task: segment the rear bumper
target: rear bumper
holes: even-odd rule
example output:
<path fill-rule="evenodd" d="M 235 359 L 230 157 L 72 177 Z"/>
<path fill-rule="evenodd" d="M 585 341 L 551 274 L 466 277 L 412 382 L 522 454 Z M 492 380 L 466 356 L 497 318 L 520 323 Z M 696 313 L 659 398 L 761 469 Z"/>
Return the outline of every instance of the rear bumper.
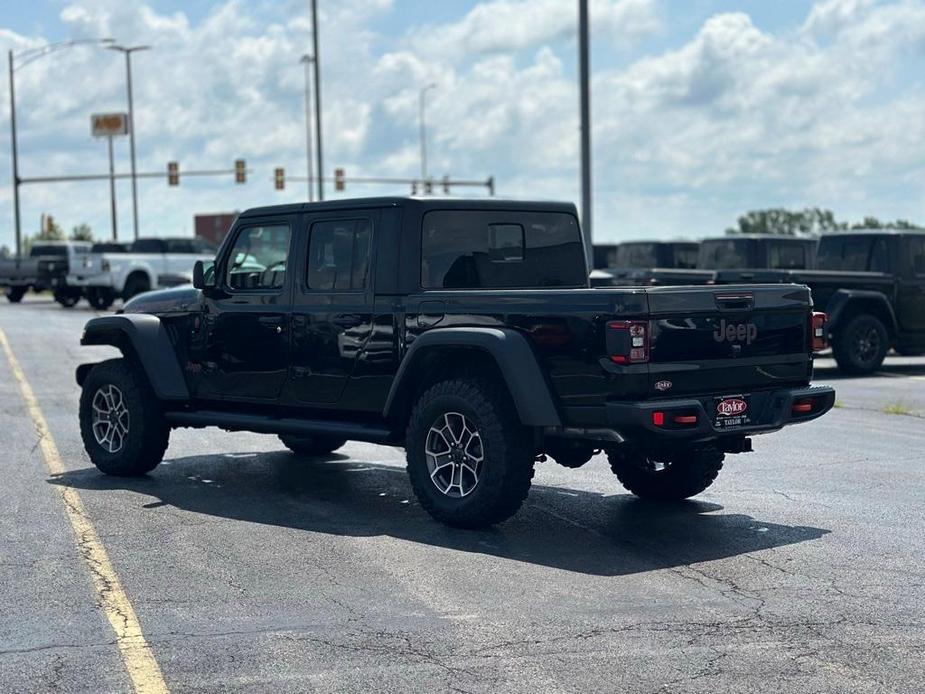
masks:
<path fill-rule="evenodd" d="M 834 406 L 836 394 L 833 388 L 825 385 L 805 388 L 755 392 L 750 394 L 751 423 L 739 427 L 718 429 L 713 424 L 713 396 L 685 399 L 649 401 L 641 403 L 607 403 L 607 423 L 624 438 L 643 436 L 664 439 L 713 438 L 721 436 L 748 436 L 776 431 L 788 425 L 811 421 L 823 415 Z M 675 417 L 697 417 L 695 422 L 680 424 L 675 422 Z M 804 408 L 809 405 L 807 412 L 793 409 L 798 402 Z"/>

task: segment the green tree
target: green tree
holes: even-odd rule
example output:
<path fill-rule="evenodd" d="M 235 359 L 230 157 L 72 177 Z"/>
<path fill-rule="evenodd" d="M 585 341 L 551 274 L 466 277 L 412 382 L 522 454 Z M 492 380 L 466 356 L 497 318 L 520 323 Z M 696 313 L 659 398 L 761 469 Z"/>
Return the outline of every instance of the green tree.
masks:
<path fill-rule="evenodd" d="M 818 208 L 808 208 L 797 211 L 788 210 L 783 208 L 771 208 L 762 210 L 753 210 L 738 218 L 738 226 L 726 230 L 726 234 L 772 234 L 792 236 L 814 235 L 828 231 L 846 228 L 846 225 L 837 221 L 832 211 Z"/>
<path fill-rule="evenodd" d="M 91 227 L 85 222 L 73 227 L 70 239 L 76 241 L 85 241 L 92 242 L 94 239 Z"/>

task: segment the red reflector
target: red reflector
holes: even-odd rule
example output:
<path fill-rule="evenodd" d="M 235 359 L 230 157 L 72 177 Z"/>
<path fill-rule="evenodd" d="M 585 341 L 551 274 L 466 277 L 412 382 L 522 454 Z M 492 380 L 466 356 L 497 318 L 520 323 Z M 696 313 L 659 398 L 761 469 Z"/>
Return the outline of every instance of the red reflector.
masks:
<path fill-rule="evenodd" d="M 673 421 L 678 424 L 689 425 L 696 424 L 698 420 L 697 415 L 682 415 L 673 417 Z"/>
<path fill-rule="evenodd" d="M 810 325 L 811 345 L 813 351 L 818 352 L 824 350 L 828 347 L 827 336 L 827 328 L 826 324 L 827 318 L 826 314 L 822 312 L 813 312 L 811 316 L 811 321 Z"/>
<path fill-rule="evenodd" d="M 652 421 L 653 425 L 658 426 L 663 426 L 665 421 L 664 412 L 658 411 L 654 411 L 656 412 L 652 412 Z"/>
<path fill-rule="evenodd" d="M 812 411 L 813 407 L 812 401 L 800 401 L 793 404 L 792 409 L 793 413 L 807 413 Z"/>
<path fill-rule="evenodd" d="M 628 363 L 628 357 L 621 355 L 611 355 L 610 358 L 614 363 L 623 364 Z"/>

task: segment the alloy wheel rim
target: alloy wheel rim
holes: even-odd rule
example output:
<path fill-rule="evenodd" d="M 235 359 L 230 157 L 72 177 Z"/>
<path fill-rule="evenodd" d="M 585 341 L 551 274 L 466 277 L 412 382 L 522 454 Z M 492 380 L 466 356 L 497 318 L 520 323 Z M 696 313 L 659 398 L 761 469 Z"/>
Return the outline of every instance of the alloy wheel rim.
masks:
<path fill-rule="evenodd" d="M 875 357 L 880 347 L 880 337 L 876 329 L 872 328 L 859 330 L 856 336 L 856 346 L 858 354 L 863 362 L 869 362 Z"/>
<path fill-rule="evenodd" d="M 129 432 L 130 419 L 128 410 L 125 404 L 123 395 L 119 388 L 110 383 L 99 388 L 93 396 L 92 405 L 92 431 L 97 444 L 109 453 L 116 453 L 122 449 Z"/>
<path fill-rule="evenodd" d="M 457 412 L 447 412 L 437 418 L 428 431 L 425 444 L 425 455 L 430 478 L 435 487 L 444 495 L 453 498 L 463 498 L 472 493 L 479 483 L 484 462 L 484 453 L 482 440 L 479 431 L 465 415 Z"/>

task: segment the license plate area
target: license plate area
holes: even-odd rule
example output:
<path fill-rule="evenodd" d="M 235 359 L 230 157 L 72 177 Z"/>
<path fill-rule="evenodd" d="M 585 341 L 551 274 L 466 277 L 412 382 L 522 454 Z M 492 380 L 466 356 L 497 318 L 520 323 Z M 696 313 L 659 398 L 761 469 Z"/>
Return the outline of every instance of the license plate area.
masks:
<path fill-rule="evenodd" d="M 721 430 L 735 429 L 751 425 L 753 416 L 751 398 L 751 394 L 738 394 L 714 397 L 712 415 L 714 428 Z"/>

